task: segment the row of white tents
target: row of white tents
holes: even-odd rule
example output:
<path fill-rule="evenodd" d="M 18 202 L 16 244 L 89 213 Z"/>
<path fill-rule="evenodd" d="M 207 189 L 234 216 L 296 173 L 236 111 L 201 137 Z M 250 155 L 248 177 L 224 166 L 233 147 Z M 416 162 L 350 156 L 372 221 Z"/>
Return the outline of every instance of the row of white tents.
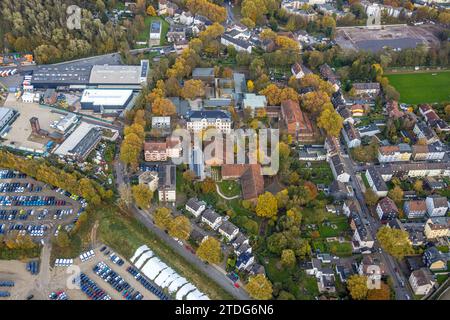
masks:
<path fill-rule="evenodd" d="M 179 275 L 171 268 L 162 262 L 145 244 L 137 249 L 132 258 L 130 259 L 136 268 L 140 269 L 143 274 L 161 288 L 167 288 L 171 295 L 175 294 L 176 300 L 210 300 L 207 296 L 196 288 L 195 286 Z"/>

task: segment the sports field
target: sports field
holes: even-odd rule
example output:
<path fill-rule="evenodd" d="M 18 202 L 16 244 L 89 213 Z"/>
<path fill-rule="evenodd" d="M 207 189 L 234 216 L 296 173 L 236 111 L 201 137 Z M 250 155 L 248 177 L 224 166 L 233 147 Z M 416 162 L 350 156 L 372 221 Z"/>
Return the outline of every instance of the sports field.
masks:
<path fill-rule="evenodd" d="M 395 87 L 400 94 L 400 98 L 401 102 L 413 104 L 441 102 L 446 101 L 450 101 L 450 71 L 443 72 L 416 73 L 394 74 L 387 75 L 390 84 Z"/>

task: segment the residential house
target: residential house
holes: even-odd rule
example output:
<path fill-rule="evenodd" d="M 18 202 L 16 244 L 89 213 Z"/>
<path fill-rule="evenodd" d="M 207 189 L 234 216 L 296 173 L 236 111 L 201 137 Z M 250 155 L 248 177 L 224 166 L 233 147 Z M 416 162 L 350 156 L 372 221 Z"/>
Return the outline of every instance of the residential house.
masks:
<path fill-rule="evenodd" d="M 171 118 L 169 117 L 154 116 L 153 118 L 152 116 L 152 128 L 165 129 L 170 129 L 171 125 Z"/>
<path fill-rule="evenodd" d="M 447 187 L 444 181 L 439 181 L 432 177 L 426 177 L 424 180 L 424 186 L 430 190 L 434 191 L 435 190 L 441 190 Z"/>
<path fill-rule="evenodd" d="M 358 213 L 360 212 L 359 205 L 358 205 L 356 200 L 354 199 L 349 199 L 345 201 L 344 202 L 342 209 L 344 214 L 349 218 L 351 217 L 352 213 Z"/>
<path fill-rule="evenodd" d="M 404 116 L 405 114 L 404 112 L 399 109 L 399 106 L 397 101 L 388 101 L 386 104 L 386 112 L 389 118 L 391 118 L 395 120 L 400 118 Z"/>
<path fill-rule="evenodd" d="M 346 183 L 349 182 L 350 178 L 350 174 L 348 173 L 342 157 L 340 154 L 336 154 L 332 156 L 331 156 L 328 162 L 329 162 L 335 180 Z"/>
<path fill-rule="evenodd" d="M 420 163 L 398 163 L 384 164 L 376 168 L 380 173 L 384 181 L 388 181 L 392 179 L 393 176 L 402 177 L 408 177 L 412 178 L 421 177 L 450 177 L 450 164 L 443 162 L 424 162 Z"/>
<path fill-rule="evenodd" d="M 340 82 L 339 77 L 328 64 L 324 64 L 319 67 L 319 71 L 322 77 L 328 81 L 334 86 L 335 90 L 338 90 L 340 87 Z"/>
<path fill-rule="evenodd" d="M 344 123 L 342 131 L 345 140 L 348 147 L 351 148 L 357 147 L 361 145 L 361 138 L 359 132 L 355 128 L 353 124 L 348 122 Z"/>
<path fill-rule="evenodd" d="M 352 243 L 353 251 L 365 252 L 370 250 L 374 244 L 374 240 L 364 224 L 358 212 L 353 211 L 350 215 L 350 226 L 353 232 Z"/>
<path fill-rule="evenodd" d="M 254 262 L 254 256 L 250 253 L 247 252 L 242 254 L 237 258 L 236 265 L 237 269 L 240 270 L 246 270 L 250 268 Z"/>
<path fill-rule="evenodd" d="M 281 114 L 287 128 L 287 133 L 291 135 L 298 140 L 310 140 L 314 135 L 314 130 L 311 122 L 307 115 L 301 110 L 299 104 L 292 100 L 286 100 L 281 103 Z"/>
<path fill-rule="evenodd" d="M 332 293 L 336 292 L 335 282 L 335 278 L 334 274 L 330 275 L 322 275 L 318 280 L 318 288 L 320 293 L 326 293 L 324 292 Z"/>
<path fill-rule="evenodd" d="M 427 212 L 429 217 L 436 217 L 445 216 L 447 212 L 448 208 L 448 201 L 446 197 L 435 195 L 431 195 L 426 198 L 426 200 Z"/>
<path fill-rule="evenodd" d="M 379 281 L 382 277 L 386 275 L 386 269 L 385 265 L 381 260 L 379 254 L 365 254 L 358 268 L 358 274 L 367 276 L 370 280 L 375 281 Z"/>
<path fill-rule="evenodd" d="M 192 73 L 192 78 L 196 80 L 201 80 L 206 83 L 211 85 L 214 84 L 215 80 L 215 77 L 214 68 L 195 68 Z"/>
<path fill-rule="evenodd" d="M 380 84 L 376 82 L 371 82 L 373 83 L 355 83 L 353 84 L 353 88 L 355 92 L 356 95 L 368 94 L 369 95 L 378 95 L 380 92 Z"/>
<path fill-rule="evenodd" d="M 404 206 L 404 212 L 407 216 L 409 219 L 422 218 L 424 217 L 427 211 L 426 202 L 423 200 L 408 200 L 410 201 L 405 201 Z"/>
<path fill-rule="evenodd" d="M 235 226 L 235 225 L 228 221 L 224 221 L 220 226 L 218 229 L 219 233 L 229 241 L 233 240 L 237 235 L 239 231 L 239 228 Z"/>
<path fill-rule="evenodd" d="M 237 51 L 245 51 L 249 53 L 253 52 L 252 51 L 252 47 L 251 43 L 246 40 L 239 38 L 234 38 L 231 36 L 227 34 L 223 34 L 221 37 L 221 44 L 225 45 L 226 46 L 233 46 L 236 50 Z"/>
<path fill-rule="evenodd" d="M 229 133 L 231 130 L 231 123 L 232 125 L 231 117 L 228 112 L 219 110 L 205 110 L 201 111 L 191 111 L 188 117 L 188 120 L 186 124 L 188 131 L 199 132 L 205 130 L 209 128 L 214 128 L 223 133 Z"/>
<path fill-rule="evenodd" d="M 355 271 L 351 263 L 347 261 L 341 260 L 340 260 L 336 263 L 335 268 L 336 273 L 339 277 L 341 282 L 345 283 L 349 277 L 355 274 Z"/>
<path fill-rule="evenodd" d="M 214 230 L 217 230 L 222 223 L 222 218 L 219 214 L 214 211 L 210 209 L 206 209 L 203 213 L 202 216 L 201 221 L 205 223 L 209 226 Z"/>
<path fill-rule="evenodd" d="M 368 136 L 369 137 L 375 136 L 377 134 L 381 133 L 380 129 L 379 128 L 376 124 L 371 123 L 370 125 L 358 127 L 358 130 L 361 138 Z"/>
<path fill-rule="evenodd" d="M 434 246 L 433 247 L 427 248 L 424 253 L 423 256 L 423 260 L 426 266 L 432 271 L 442 271 L 447 270 L 447 262 L 450 258 L 450 255 L 447 253 L 443 253 L 440 251 Z"/>
<path fill-rule="evenodd" d="M 178 43 L 186 40 L 186 28 L 183 26 L 179 26 L 173 25 L 175 26 L 171 26 L 170 30 L 168 31 L 166 36 L 169 43 Z"/>
<path fill-rule="evenodd" d="M 170 16 L 170 17 L 174 16 L 176 11 L 178 10 L 178 6 L 174 3 L 167 0 L 159 0 L 158 3 L 158 13 L 159 15 L 163 15 Z"/>
<path fill-rule="evenodd" d="M 159 202 L 176 202 L 176 165 L 163 165 L 159 167 L 158 176 L 158 181 L 159 183 L 158 190 Z"/>
<path fill-rule="evenodd" d="M 154 192 L 158 189 L 159 183 L 159 176 L 157 171 L 147 171 L 145 172 L 144 172 L 138 176 L 138 180 L 140 185 L 144 185 L 148 186 L 151 191 Z"/>
<path fill-rule="evenodd" d="M 412 153 L 412 149 L 409 145 L 404 143 L 397 144 L 399 145 L 380 146 L 378 152 L 378 159 L 380 163 L 386 162 L 409 161 L 411 157 Z"/>
<path fill-rule="evenodd" d="M 333 136 L 327 136 L 325 140 L 324 146 L 327 151 L 327 157 L 329 157 L 333 155 L 341 152 L 339 139 Z"/>
<path fill-rule="evenodd" d="M 179 17 L 179 21 L 181 24 L 188 25 L 192 25 L 194 22 L 194 16 L 188 11 L 183 11 Z"/>
<path fill-rule="evenodd" d="M 182 150 L 182 146 L 180 138 L 176 137 L 172 137 L 170 136 L 166 138 L 166 152 L 168 157 L 173 159 L 174 158 L 178 158 L 181 156 Z"/>
<path fill-rule="evenodd" d="M 353 188 L 349 185 L 337 180 L 334 180 L 330 186 L 329 189 L 329 195 L 331 195 L 335 200 L 339 201 L 354 197 L 354 193 Z"/>
<path fill-rule="evenodd" d="M 431 291 L 436 283 L 436 282 L 432 274 L 429 270 L 425 268 L 421 268 L 421 269 L 413 271 L 410 276 L 409 278 L 409 282 L 413 291 L 415 295 L 426 295 L 431 292 Z"/>
<path fill-rule="evenodd" d="M 189 212 L 196 217 L 199 217 L 206 208 L 206 203 L 195 198 L 190 198 L 187 202 L 185 206 L 185 209 Z"/>
<path fill-rule="evenodd" d="M 429 126 L 422 122 L 419 122 L 415 124 L 413 131 L 416 135 L 418 139 L 422 139 L 426 141 L 427 144 L 430 144 L 435 143 L 440 141 L 439 138 L 433 130 L 433 129 L 429 127 Z"/>
<path fill-rule="evenodd" d="M 433 217 L 435 218 L 430 218 L 426 221 L 425 225 L 424 230 L 425 235 L 428 240 L 433 240 L 439 238 L 447 238 L 450 236 L 449 229 L 449 218 L 445 217 Z"/>
<path fill-rule="evenodd" d="M 352 117 L 360 117 L 364 116 L 366 111 L 363 105 L 359 104 L 354 104 L 350 107 L 350 111 L 352 115 Z"/>
<path fill-rule="evenodd" d="M 327 157 L 326 154 L 325 149 L 321 147 L 307 147 L 299 151 L 299 160 L 306 161 L 325 161 Z"/>
<path fill-rule="evenodd" d="M 446 153 L 447 149 L 444 145 L 442 145 L 439 143 L 433 143 L 435 144 L 421 145 L 417 144 L 412 146 L 412 156 L 413 160 L 418 161 L 441 160 L 443 159 Z"/>
<path fill-rule="evenodd" d="M 200 148 L 196 148 L 194 147 L 191 153 L 189 160 L 189 166 L 190 170 L 194 172 L 196 177 L 202 182 L 205 178 L 206 174 L 205 173 L 205 163 L 204 159 L 203 152 Z"/>
<path fill-rule="evenodd" d="M 378 202 L 376 209 L 376 211 L 379 217 L 379 219 L 383 221 L 395 219 L 398 215 L 399 212 L 397 207 L 393 200 L 388 197 L 385 197 Z"/>
<path fill-rule="evenodd" d="M 369 169 L 367 169 L 365 174 L 369 185 L 372 189 L 379 197 L 383 197 L 387 196 L 388 192 L 388 188 L 386 184 L 381 175 L 377 169 L 373 167 L 369 167 Z"/>
<path fill-rule="evenodd" d="M 296 63 L 292 65 L 291 70 L 292 74 L 296 79 L 300 79 L 304 77 L 305 75 L 305 74 L 302 67 L 300 63 L 296 62 Z"/>
<path fill-rule="evenodd" d="M 144 145 L 144 155 L 145 161 L 149 162 L 162 161 L 167 161 L 167 153 L 166 149 L 167 147 L 165 142 L 145 142 Z"/>

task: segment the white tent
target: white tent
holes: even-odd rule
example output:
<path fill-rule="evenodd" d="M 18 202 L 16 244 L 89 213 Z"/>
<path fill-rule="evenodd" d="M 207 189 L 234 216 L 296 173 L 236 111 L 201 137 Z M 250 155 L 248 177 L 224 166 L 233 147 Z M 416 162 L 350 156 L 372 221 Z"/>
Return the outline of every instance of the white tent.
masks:
<path fill-rule="evenodd" d="M 187 283 L 182 287 L 178 291 L 176 295 L 176 300 L 183 300 L 183 297 L 191 291 L 195 290 L 196 288 L 191 283 Z"/>
<path fill-rule="evenodd" d="M 180 278 L 180 276 L 176 273 L 171 274 L 164 282 L 163 282 L 161 286 L 164 288 L 165 288 L 169 287 L 172 282 Z"/>
<path fill-rule="evenodd" d="M 141 255 L 141 256 L 135 264 L 135 266 L 139 269 L 141 269 L 145 262 L 149 259 L 153 257 L 153 252 L 149 250 Z"/>
<path fill-rule="evenodd" d="M 153 281 L 159 274 L 161 271 L 167 268 L 167 266 L 156 257 L 154 257 L 147 262 L 142 269 L 142 271 L 149 279 Z"/>
<path fill-rule="evenodd" d="M 186 300 L 199 300 L 203 295 L 203 293 L 202 293 L 197 289 L 193 291 L 186 296 Z"/>
<path fill-rule="evenodd" d="M 133 264 L 137 258 L 144 252 L 150 250 L 147 246 L 148 245 L 142 245 L 142 246 L 138 248 L 133 256 L 130 260 Z"/>
<path fill-rule="evenodd" d="M 187 280 L 185 278 L 181 277 L 173 281 L 170 285 L 168 289 L 170 294 L 174 293 L 175 292 L 182 286 L 187 283 Z"/>
<path fill-rule="evenodd" d="M 170 268 L 167 268 L 161 272 L 155 279 L 154 282 L 159 286 L 163 288 L 165 287 L 163 285 L 165 281 L 170 278 L 171 275 L 175 273 L 175 271 L 174 270 Z"/>

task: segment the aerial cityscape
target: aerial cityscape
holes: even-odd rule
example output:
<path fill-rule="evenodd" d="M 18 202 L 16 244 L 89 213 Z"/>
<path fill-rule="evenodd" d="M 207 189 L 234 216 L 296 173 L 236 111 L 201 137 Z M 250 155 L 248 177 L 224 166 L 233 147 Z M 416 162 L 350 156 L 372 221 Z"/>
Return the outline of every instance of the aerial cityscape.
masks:
<path fill-rule="evenodd" d="M 450 300 L 450 1 L 441 0 L 2 0 L 0 20 L 0 300 L 150 300 L 154 303 L 231 300 L 245 300 L 253 306 L 283 300 L 344 300 L 356 302 L 368 300 Z M 206 315 L 220 310 L 189 309 L 190 303 L 173 313 Z M 245 314 L 272 314 L 272 305 L 238 310 Z M 239 313 L 231 307 L 223 313 Z"/>

